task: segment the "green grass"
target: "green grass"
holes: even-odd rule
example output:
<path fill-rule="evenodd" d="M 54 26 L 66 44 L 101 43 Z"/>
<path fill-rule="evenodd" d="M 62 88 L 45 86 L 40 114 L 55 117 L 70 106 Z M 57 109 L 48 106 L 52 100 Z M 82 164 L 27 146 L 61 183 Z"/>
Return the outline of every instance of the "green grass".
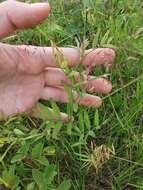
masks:
<path fill-rule="evenodd" d="M 139 190 L 143 189 L 143 34 L 141 30 L 143 26 L 143 4 L 141 0 L 66 0 L 50 0 L 52 7 L 52 12 L 50 17 L 41 25 L 33 29 L 17 33 L 13 36 L 5 40 L 7 43 L 16 44 L 50 45 L 52 40 L 58 46 L 72 47 L 73 46 L 81 45 L 86 38 L 89 43 L 87 48 L 106 47 L 110 47 L 115 48 L 117 56 L 110 76 L 113 83 L 113 92 L 109 95 L 103 96 L 104 104 L 99 110 L 83 108 L 81 107 L 73 113 L 75 120 L 63 126 L 60 122 L 56 124 L 47 121 L 32 119 L 26 115 L 12 119 L 0 125 L 0 182 L 3 188 L 6 186 L 17 190 L 21 189 L 32 190 L 40 189 L 41 190 L 67 190 L 71 183 L 71 190 Z M 73 111 L 72 105 L 58 105 L 51 103 L 57 114 L 59 109 L 66 112 Z M 95 77 L 101 73 L 102 69 L 98 68 L 93 70 Z M 57 188 L 62 182 L 62 185 Z"/>

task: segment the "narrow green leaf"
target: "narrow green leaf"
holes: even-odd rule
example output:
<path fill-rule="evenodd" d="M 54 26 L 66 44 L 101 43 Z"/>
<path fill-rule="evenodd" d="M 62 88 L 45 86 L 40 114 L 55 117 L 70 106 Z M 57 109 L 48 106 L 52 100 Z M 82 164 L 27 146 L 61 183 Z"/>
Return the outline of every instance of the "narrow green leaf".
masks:
<path fill-rule="evenodd" d="M 24 136 L 25 135 L 22 131 L 18 129 L 14 129 L 14 133 L 18 136 Z"/>
<path fill-rule="evenodd" d="M 3 184 L 7 187 L 11 189 L 15 189 L 19 184 L 20 181 L 18 176 L 15 175 L 15 166 L 11 166 L 9 170 L 4 170 L 2 174 L 2 178 L 1 183 L 3 180 Z"/>
<path fill-rule="evenodd" d="M 84 132 L 84 121 L 82 112 L 79 112 L 78 121 L 78 125 L 81 132 Z"/>
<path fill-rule="evenodd" d="M 34 148 L 32 150 L 32 157 L 35 158 L 39 158 L 37 157 L 41 156 L 43 149 L 43 143 L 39 143 L 37 144 L 36 144 Z"/>
<path fill-rule="evenodd" d="M 39 157 L 35 160 L 41 164 L 41 165 L 48 166 L 49 165 L 49 161 L 45 158 L 47 157 L 41 156 Z"/>
<path fill-rule="evenodd" d="M 30 144 L 24 141 L 21 145 L 20 149 L 18 151 L 14 157 L 12 158 L 11 163 L 19 162 L 19 161 L 23 160 L 26 156 L 29 150 L 29 148 Z"/>
<path fill-rule="evenodd" d="M 71 186 L 70 180 L 64 180 L 56 190 L 69 190 Z"/>
<path fill-rule="evenodd" d="M 28 184 L 26 188 L 26 190 L 35 190 L 35 183 L 33 182 L 29 184 Z"/>
<path fill-rule="evenodd" d="M 99 120 L 99 114 L 97 109 L 94 116 L 94 125 L 96 129 L 100 129 Z"/>
<path fill-rule="evenodd" d="M 51 100 L 51 104 L 54 114 L 58 120 L 61 120 L 61 116 L 59 107 L 57 105 L 54 101 Z"/>
<path fill-rule="evenodd" d="M 89 130 L 91 126 L 89 116 L 87 111 L 85 109 L 84 111 L 84 122 L 87 129 Z"/>
<path fill-rule="evenodd" d="M 106 44 L 108 40 L 110 31 L 108 29 L 101 40 L 101 45 L 104 44 Z"/>
<path fill-rule="evenodd" d="M 25 156 L 26 156 L 29 150 L 30 144 L 29 142 L 24 141 L 21 145 L 21 146 L 17 153 L 22 154 Z"/>
<path fill-rule="evenodd" d="M 44 179 L 46 184 L 51 184 L 51 183 L 54 178 L 56 174 L 55 167 L 55 165 L 51 164 L 53 165 L 50 165 L 46 167 L 43 175 L 44 175 Z"/>
<path fill-rule="evenodd" d="M 34 180 L 38 186 L 40 190 L 41 188 L 42 190 L 42 188 L 44 184 L 44 182 L 43 173 L 41 172 L 37 169 L 33 169 L 32 171 L 32 175 L 34 179 Z"/>
<path fill-rule="evenodd" d="M 57 122 L 54 126 L 52 136 L 52 138 L 57 139 L 59 132 L 63 124 L 61 123 L 63 122 Z"/>
<path fill-rule="evenodd" d="M 36 107 L 32 110 L 32 113 L 33 117 L 39 118 L 45 121 L 47 121 L 52 120 L 53 116 L 52 114 L 49 110 L 47 106 L 43 105 L 42 103 L 38 103 Z"/>
<path fill-rule="evenodd" d="M 88 134 L 88 136 L 90 136 L 94 138 L 96 137 L 94 131 L 92 131 L 90 130 Z"/>
<path fill-rule="evenodd" d="M 17 154 L 12 158 L 11 163 L 14 163 L 22 161 L 25 157 L 23 154 Z"/>

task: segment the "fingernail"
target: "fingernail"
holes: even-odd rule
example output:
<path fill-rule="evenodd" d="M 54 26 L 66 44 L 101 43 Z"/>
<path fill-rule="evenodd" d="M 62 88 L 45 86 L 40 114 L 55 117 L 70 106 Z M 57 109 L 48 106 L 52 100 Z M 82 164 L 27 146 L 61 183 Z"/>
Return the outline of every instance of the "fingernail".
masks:
<path fill-rule="evenodd" d="M 102 103 L 102 99 L 100 97 L 91 95 L 84 95 L 86 96 L 78 100 L 78 103 L 81 105 L 90 107 L 94 107 L 99 108 L 100 107 Z"/>
<path fill-rule="evenodd" d="M 103 88 L 104 93 L 108 93 L 111 92 L 112 88 L 112 84 L 108 81 L 104 80 L 103 83 L 104 83 Z"/>

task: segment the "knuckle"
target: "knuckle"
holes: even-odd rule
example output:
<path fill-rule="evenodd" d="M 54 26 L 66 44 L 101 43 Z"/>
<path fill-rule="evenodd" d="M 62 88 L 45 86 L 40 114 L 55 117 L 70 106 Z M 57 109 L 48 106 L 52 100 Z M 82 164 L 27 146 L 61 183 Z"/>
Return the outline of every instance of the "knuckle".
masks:
<path fill-rule="evenodd" d="M 17 58 L 17 53 L 13 47 L 13 46 L 8 45 L 0 43 L 0 64 L 1 76 L 5 76 L 6 75 L 10 76 L 14 74 L 15 73 L 18 62 L 16 62 Z"/>

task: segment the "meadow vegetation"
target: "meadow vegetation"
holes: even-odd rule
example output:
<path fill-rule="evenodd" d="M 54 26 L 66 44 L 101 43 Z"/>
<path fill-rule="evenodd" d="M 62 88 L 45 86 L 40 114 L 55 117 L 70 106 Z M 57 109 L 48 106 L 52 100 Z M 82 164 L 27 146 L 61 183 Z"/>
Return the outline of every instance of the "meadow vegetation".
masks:
<path fill-rule="evenodd" d="M 92 70 L 92 74 L 96 77 L 106 73 L 108 77 L 113 83 L 113 89 L 110 94 L 102 96 L 103 104 L 101 108 L 97 109 L 81 107 L 75 104 L 69 89 L 66 85 L 65 87 L 70 98 L 70 102 L 66 105 L 58 104 L 52 101 L 39 103 L 40 110 L 39 117 L 34 119 L 26 114 L 12 118 L 7 121 L 0 123 L 0 189 L 31 190 L 108 190 L 138 190 L 143 189 L 143 4 L 142 0 L 50 0 L 52 11 L 50 17 L 42 24 L 35 28 L 16 33 L 8 38 L 3 39 L 3 41 L 11 44 L 29 44 L 41 46 L 50 46 L 52 45 L 68 47 L 90 48 L 107 47 L 113 48 L 116 52 L 116 57 L 112 69 L 108 71 L 99 66 Z M 47 110 L 48 105 L 54 110 L 54 115 L 59 117 L 59 110 L 69 114 L 69 123 L 63 124 L 59 119 L 56 124 L 51 120 L 47 120 L 44 116 L 50 114 Z M 66 65 L 64 65 L 65 72 L 71 76 L 72 69 L 66 69 Z M 82 93 L 82 88 L 75 85 L 76 90 Z M 83 72 L 81 67 L 73 70 Z"/>

